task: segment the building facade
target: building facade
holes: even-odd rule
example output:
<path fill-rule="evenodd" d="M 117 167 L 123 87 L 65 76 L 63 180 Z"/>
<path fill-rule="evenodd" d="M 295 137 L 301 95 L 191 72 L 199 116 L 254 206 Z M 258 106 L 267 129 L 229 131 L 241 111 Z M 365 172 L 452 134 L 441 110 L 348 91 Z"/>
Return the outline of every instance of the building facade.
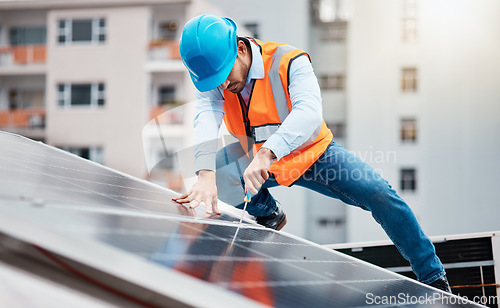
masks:
<path fill-rule="evenodd" d="M 151 136 L 146 134 L 143 142 L 143 128 L 149 120 L 188 100 L 187 78 L 178 51 L 179 28 L 186 22 L 190 1 L 84 1 L 63 3 L 49 0 L 45 1 L 3 1 L 0 6 L 0 128 L 48 143 L 123 172 L 142 178 L 150 178 L 145 162 L 144 156 L 156 151 L 157 140 L 148 140 Z M 188 125 L 180 115 L 160 124 L 162 131 L 172 131 L 167 126 Z M 156 166 L 155 172 L 163 174 L 163 163 Z M 184 136 L 181 129 L 173 139 L 178 139 Z M 152 145 L 144 152 L 142 143 Z M 175 144 L 170 139 L 167 144 Z"/>
<path fill-rule="evenodd" d="M 427 234 L 438 235 L 499 230 L 500 209 L 495 191 L 500 183 L 500 165 L 497 161 L 500 143 L 496 136 L 500 131 L 500 94 L 498 84 L 500 77 L 500 45 L 499 35 L 500 23 L 497 17 L 500 12 L 500 3 L 493 0 L 470 1 L 386 0 L 376 2 L 357 0 L 352 2 L 352 17 L 349 21 L 347 100 L 348 143 L 351 150 L 365 155 L 366 160 L 382 173 L 412 208 Z M 348 213 L 348 241 L 376 240 L 386 238 L 381 229 L 373 220 L 370 214 L 349 208 Z"/>

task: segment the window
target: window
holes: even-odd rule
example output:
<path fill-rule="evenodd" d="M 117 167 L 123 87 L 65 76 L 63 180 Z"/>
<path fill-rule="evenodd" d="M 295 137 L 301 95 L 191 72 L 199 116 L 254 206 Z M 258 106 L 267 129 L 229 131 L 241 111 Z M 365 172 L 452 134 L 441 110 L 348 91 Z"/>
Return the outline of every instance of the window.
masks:
<path fill-rule="evenodd" d="M 60 148 L 64 150 L 81 157 L 95 162 L 100 164 L 104 164 L 104 159 L 103 148 L 101 147 L 95 147 L 90 146 L 92 147 L 62 147 Z"/>
<path fill-rule="evenodd" d="M 324 90 L 335 90 L 337 91 L 344 90 L 345 86 L 345 76 L 342 74 L 333 74 L 329 75 L 321 75 L 319 79 L 319 83 L 320 87 Z"/>
<path fill-rule="evenodd" d="M 105 86 L 103 83 L 81 84 L 72 84 L 67 83 L 63 84 L 57 84 L 57 102 L 58 106 L 63 106 L 67 107 L 74 106 L 104 106 L 105 102 Z"/>
<path fill-rule="evenodd" d="M 11 88 L 8 92 L 8 104 L 10 110 L 22 109 L 33 108 L 38 108 L 42 109 L 45 105 L 44 98 L 45 100 L 45 93 L 44 89 L 34 88 Z"/>
<path fill-rule="evenodd" d="M 339 5 L 339 1 L 337 0 L 319 0 L 318 8 L 318 12 L 320 21 L 325 22 L 330 22 L 334 20 L 335 20 L 338 15 Z"/>
<path fill-rule="evenodd" d="M 260 34 L 259 31 L 259 25 L 256 23 L 247 23 L 243 25 L 245 26 L 244 27 L 250 32 L 250 36 L 254 38 L 259 39 Z"/>
<path fill-rule="evenodd" d="M 330 227 L 337 227 L 337 228 L 342 226 L 345 225 L 345 219 L 342 217 L 324 217 L 317 219 L 317 224 L 318 226 L 323 228 Z"/>
<path fill-rule="evenodd" d="M 162 105 L 174 102 L 175 100 L 175 90 L 176 90 L 174 86 L 163 86 L 159 88 L 159 98 L 158 105 Z"/>
<path fill-rule="evenodd" d="M 403 41 L 407 43 L 415 43 L 417 40 L 417 25 L 416 14 L 417 16 L 416 0 L 404 0 L 403 7 L 403 17 L 402 21 L 403 37 Z"/>
<path fill-rule="evenodd" d="M 412 118 L 408 118 L 410 119 L 401 119 L 401 141 L 415 143 L 417 139 L 417 123 L 416 119 Z"/>
<path fill-rule="evenodd" d="M 16 27 L 10 28 L 9 35 L 9 41 L 10 45 L 14 46 L 23 45 L 44 45 L 46 42 L 46 28 L 42 26 L 36 27 L 30 27 Z"/>
<path fill-rule="evenodd" d="M 58 20 L 57 37 L 58 44 L 79 43 L 101 43 L 106 41 L 106 20 L 102 18 L 100 19 L 96 18 L 94 19 L 64 19 Z"/>
<path fill-rule="evenodd" d="M 161 23 L 160 26 L 160 39 L 173 40 L 177 39 L 176 38 L 177 31 L 178 27 L 178 23 L 175 21 L 168 21 L 170 22 Z"/>
<path fill-rule="evenodd" d="M 346 128 L 345 123 L 327 123 L 327 127 L 331 130 L 335 138 L 345 138 L 346 132 Z"/>
<path fill-rule="evenodd" d="M 404 0 L 403 7 L 403 16 L 408 17 L 416 17 L 416 0 Z"/>
<path fill-rule="evenodd" d="M 412 18 L 404 18 L 403 21 L 403 41 L 409 43 L 415 43 L 417 40 L 417 28 L 416 19 Z"/>
<path fill-rule="evenodd" d="M 403 92 L 416 92 L 417 90 L 417 69 L 415 68 L 403 68 L 402 71 L 401 84 L 401 88 Z"/>
<path fill-rule="evenodd" d="M 345 41 L 347 33 L 347 22 L 343 21 L 334 21 L 327 23 L 323 23 L 321 27 L 321 39 L 324 41 Z"/>
<path fill-rule="evenodd" d="M 412 168 L 407 168 L 409 169 L 401 169 L 400 172 L 400 178 L 401 182 L 400 183 L 401 187 L 400 187 L 402 191 L 416 191 L 416 170 Z"/>

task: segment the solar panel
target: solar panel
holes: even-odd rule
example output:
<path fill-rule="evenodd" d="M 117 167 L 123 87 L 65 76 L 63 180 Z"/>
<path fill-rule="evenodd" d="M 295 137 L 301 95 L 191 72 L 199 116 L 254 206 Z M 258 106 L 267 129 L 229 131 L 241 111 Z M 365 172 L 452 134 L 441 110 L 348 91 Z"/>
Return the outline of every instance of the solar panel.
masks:
<path fill-rule="evenodd" d="M 413 306 L 432 299 L 435 306 L 450 307 L 459 303 L 463 307 L 473 307 L 477 305 L 437 291 L 407 278 L 282 232 L 266 229 L 249 221 L 243 223 L 232 246 L 232 241 L 238 226 L 239 217 L 229 211 L 220 216 L 205 217 L 203 208 L 193 211 L 171 201 L 174 192 L 85 160 L 55 148 L 7 133 L 0 134 L 0 232 L 35 245 L 48 252 L 83 264 L 166 296 L 176 302 L 191 306 L 231 306 L 322 307 L 326 306 L 345 307 L 368 306 L 385 300 L 389 306 Z"/>

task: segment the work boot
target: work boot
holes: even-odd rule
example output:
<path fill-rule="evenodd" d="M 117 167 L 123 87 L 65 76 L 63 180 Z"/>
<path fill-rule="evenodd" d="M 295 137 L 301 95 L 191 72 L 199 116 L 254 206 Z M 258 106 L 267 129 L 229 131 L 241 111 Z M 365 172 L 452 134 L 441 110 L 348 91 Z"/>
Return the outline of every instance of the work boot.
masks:
<path fill-rule="evenodd" d="M 447 279 L 446 274 L 435 281 L 429 284 L 431 286 L 440 290 L 450 293 L 452 293 L 451 290 L 449 283 Z"/>
<path fill-rule="evenodd" d="M 259 224 L 268 228 L 274 229 L 279 231 L 280 230 L 284 227 L 287 222 L 286 217 L 286 215 L 278 204 L 276 208 L 271 215 L 259 217 L 256 217 L 256 222 Z"/>

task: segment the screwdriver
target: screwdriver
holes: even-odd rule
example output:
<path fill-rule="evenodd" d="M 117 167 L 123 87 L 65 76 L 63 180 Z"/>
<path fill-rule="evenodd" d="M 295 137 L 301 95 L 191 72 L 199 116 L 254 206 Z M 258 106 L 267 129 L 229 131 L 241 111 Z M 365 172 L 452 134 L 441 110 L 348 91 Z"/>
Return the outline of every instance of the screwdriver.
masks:
<path fill-rule="evenodd" d="M 247 190 L 244 199 L 244 205 L 243 212 L 240 218 L 238 226 L 234 236 L 231 242 L 229 249 L 230 252 L 232 252 L 232 247 L 233 245 L 240 228 L 243 218 L 245 214 L 246 208 L 249 201 L 250 203 L 251 197 L 249 190 L 248 192 Z"/>

